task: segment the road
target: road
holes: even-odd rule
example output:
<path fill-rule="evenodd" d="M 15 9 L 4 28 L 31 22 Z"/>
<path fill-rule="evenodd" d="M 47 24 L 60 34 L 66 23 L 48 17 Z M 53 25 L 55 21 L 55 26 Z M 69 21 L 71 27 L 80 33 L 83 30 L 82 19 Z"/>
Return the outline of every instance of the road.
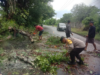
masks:
<path fill-rule="evenodd" d="M 52 26 L 48 26 L 44 25 L 44 29 L 45 31 L 50 33 L 52 35 L 59 36 L 59 37 L 63 36 L 66 37 L 65 32 L 63 31 L 57 31 L 57 28 Z M 79 39 L 85 42 L 86 40 L 86 38 L 77 34 L 73 33 L 73 36 L 70 37 L 74 37 Z M 89 44 L 87 50 L 88 51 L 93 51 L 94 49 L 93 45 L 91 44 Z M 100 43 L 98 43 L 96 42 L 97 49 L 100 50 Z"/>

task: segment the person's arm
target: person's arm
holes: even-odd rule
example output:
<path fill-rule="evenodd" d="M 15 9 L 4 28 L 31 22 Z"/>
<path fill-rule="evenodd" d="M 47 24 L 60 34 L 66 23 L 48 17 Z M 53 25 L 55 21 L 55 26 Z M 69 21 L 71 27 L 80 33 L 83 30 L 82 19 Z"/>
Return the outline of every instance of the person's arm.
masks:
<path fill-rule="evenodd" d="M 68 51 L 66 54 L 67 57 L 71 51 L 72 51 L 74 47 L 73 43 L 69 45 L 68 46 L 68 41 L 66 39 L 66 48 Z"/>
<path fill-rule="evenodd" d="M 66 42 L 66 48 L 68 51 L 69 47 L 68 44 Z M 66 55 L 66 57 L 69 56 L 69 52 L 67 52 Z"/>
<path fill-rule="evenodd" d="M 38 30 L 36 28 L 33 33 L 36 33 L 33 35 L 37 34 Z"/>
<path fill-rule="evenodd" d="M 35 33 L 37 34 L 38 30 L 37 29 Z"/>

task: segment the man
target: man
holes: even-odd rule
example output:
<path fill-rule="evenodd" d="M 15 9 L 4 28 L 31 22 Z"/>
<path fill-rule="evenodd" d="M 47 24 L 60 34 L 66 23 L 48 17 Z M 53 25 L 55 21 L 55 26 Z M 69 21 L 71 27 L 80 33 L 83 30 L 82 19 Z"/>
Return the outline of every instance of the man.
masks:
<path fill-rule="evenodd" d="M 78 60 L 79 58 L 79 62 L 76 62 L 80 65 L 83 65 L 83 62 L 79 54 L 83 51 L 85 47 L 85 43 L 82 41 L 78 39 L 74 38 L 68 38 L 68 39 L 64 37 L 61 37 L 60 42 L 61 40 L 61 42 L 66 44 L 66 48 L 68 49 L 68 53 L 66 53 L 66 56 L 70 55 L 71 61 L 67 63 L 70 65 L 75 65 L 75 56 Z"/>
<path fill-rule="evenodd" d="M 88 34 L 86 37 L 87 37 L 86 41 L 86 45 L 85 50 L 87 50 L 88 43 L 92 43 L 94 47 L 94 51 L 96 51 L 97 50 L 96 45 L 94 42 L 95 34 L 96 34 L 96 30 L 94 24 L 94 22 L 92 20 L 89 24 L 90 26 Z"/>
<path fill-rule="evenodd" d="M 42 34 L 44 30 L 42 29 L 44 28 L 38 25 L 35 25 L 35 29 L 36 28 L 33 34 L 34 36 L 39 30 L 39 40 L 42 40 Z"/>
<path fill-rule="evenodd" d="M 70 37 L 70 33 L 71 34 L 73 35 L 71 31 L 70 20 L 66 23 L 68 23 L 66 26 L 66 32 L 65 30 L 66 36 L 67 38 Z"/>

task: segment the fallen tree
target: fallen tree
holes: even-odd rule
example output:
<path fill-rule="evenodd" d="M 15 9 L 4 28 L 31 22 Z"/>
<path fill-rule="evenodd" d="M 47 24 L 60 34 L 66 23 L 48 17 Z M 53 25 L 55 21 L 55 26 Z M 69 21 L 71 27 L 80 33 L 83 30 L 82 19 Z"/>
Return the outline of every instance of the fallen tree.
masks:
<path fill-rule="evenodd" d="M 30 34 L 24 31 L 20 30 L 19 29 L 19 33 L 24 36 L 27 36 L 29 38 L 32 43 L 34 43 L 33 36 Z"/>
<path fill-rule="evenodd" d="M 33 35 L 29 33 L 22 30 L 19 30 L 15 28 L 10 27 L 8 28 L 9 32 L 13 32 L 13 36 L 16 37 L 17 34 L 20 34 L 24 36 L 27 36 L 31 42 L 32 43 L 34 43 L 33 36 Z M 4 40 L 0 40 L 0 42 L 4 41 L 11 38 L 11 36 L 9 36 Z"/>

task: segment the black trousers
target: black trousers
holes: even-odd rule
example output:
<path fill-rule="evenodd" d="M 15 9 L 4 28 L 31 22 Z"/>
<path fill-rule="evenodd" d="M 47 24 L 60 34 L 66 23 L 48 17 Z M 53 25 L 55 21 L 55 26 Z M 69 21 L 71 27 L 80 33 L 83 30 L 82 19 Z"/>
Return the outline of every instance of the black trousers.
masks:
<path fill-rule="evenodd" d="M 70 37 L 70 33 L 67 33 L 66 31 L 66 36 L 67 38 Z"/>
<path fill-rule="evenodd" d="M 74 63 L 75 61 L 75 56 L 78 60 L 79 59 L 80 62 L 82 62 L 82 60 L 79 54 L 85 49 L 83 48 L 74 48 L 70 53 L 71 62 Z"/>

